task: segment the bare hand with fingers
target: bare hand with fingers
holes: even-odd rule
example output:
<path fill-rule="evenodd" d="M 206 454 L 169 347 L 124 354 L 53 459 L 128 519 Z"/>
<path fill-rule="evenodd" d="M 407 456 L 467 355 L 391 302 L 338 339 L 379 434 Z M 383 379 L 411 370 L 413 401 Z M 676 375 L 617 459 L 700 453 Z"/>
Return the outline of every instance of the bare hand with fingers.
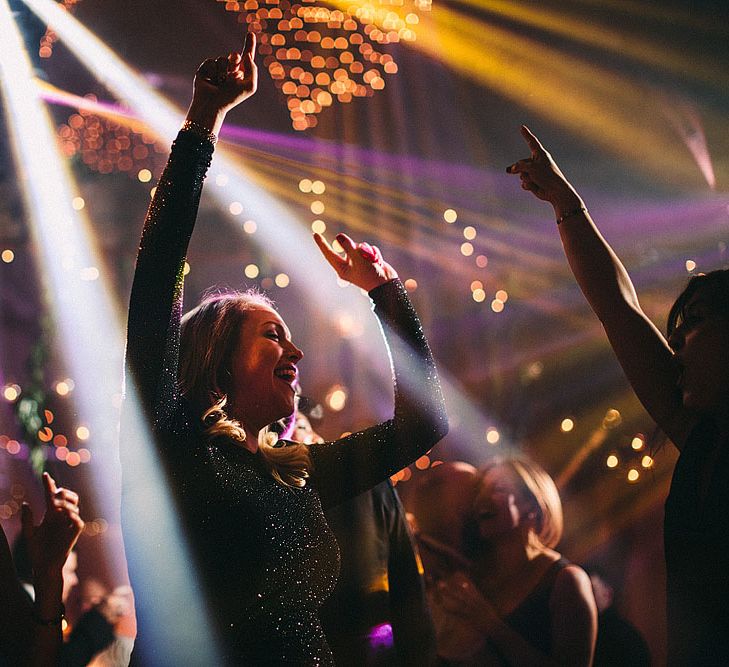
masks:
<path fill-rule="evenodd" d="M 28 505 L 24 505 L 21 517 L 23 534 L 28 546 L 30 558 L 35 576 L 59 573 L 84 527 L 84 523 L 80 516 L 78 505 L 79 499 L 77 494 L 71 490 L 56 486 L 55 481 L 47 472 L 43 476 L 46 505 L 45 515 L 40 525 L 33 526 L 33 513 Z"/>
<path fill-rule="evenodd" d="M 567 180 L 550 154 L 542 145 L 538 139 L 526 126 L 521 126 L 521 132 L 531 151 L 531 157 L 517 161 L 506 169 L 508 173 L 519 175 L 522 188 L 531 192 L 539 199 L 550 202 L 554 206 L 555 210 L 564 212 L 578 208 L 582 205 L 581 199 L 572 186 Z"/>
<path fill-rule="evenodd" d="M 348 235 L 341 233 L 335 237 L 344 250 L 344 257 L 335 252 L 323 236 L 317 233 L 314 238 L 322 253 L 341 279 L 345 280 L 368 292 L 374 288 L 398 277 L 397 273 L 392 266 L 385 262 L 377 246 L 372 246 L 365 242 L 355 243 Z"/>
<path fill-rule="evenodd" d="M 242 52 L 231 52 L 226 56 L 205 60 L 199 67 L 195 75 L 193 99 L 187 115 L 187 120 L 198 124 L 217 135 L 227 112 L 255 93 L 257 88 L 257 67 L 254 61 L 256 49 L 256 35 L 250 32 L 246 37 Z"/>

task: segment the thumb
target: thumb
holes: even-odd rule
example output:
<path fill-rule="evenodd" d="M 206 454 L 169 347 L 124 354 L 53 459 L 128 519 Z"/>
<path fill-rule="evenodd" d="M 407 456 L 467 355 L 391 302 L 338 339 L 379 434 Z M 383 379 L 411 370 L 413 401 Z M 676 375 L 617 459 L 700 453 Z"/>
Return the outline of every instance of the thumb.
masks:
<path fill-rule="evenodd" d="M 22 535 L 27 544 L 32 538 L 34 531 L 33 511 L 28 503 L 23 503 L 21 507 L 21 527 Z"/>

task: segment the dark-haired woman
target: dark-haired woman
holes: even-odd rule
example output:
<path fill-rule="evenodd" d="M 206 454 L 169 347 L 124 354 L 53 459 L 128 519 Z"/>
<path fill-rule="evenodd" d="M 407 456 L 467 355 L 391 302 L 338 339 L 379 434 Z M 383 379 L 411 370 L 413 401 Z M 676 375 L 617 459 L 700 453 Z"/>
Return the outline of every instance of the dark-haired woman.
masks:
<path fill-rule="evenodd" d="M 609 340 L 635 392 L 653 419 L 680 450 L 665 510 L 664 537 L 667 568 L 668 632 L 669 663 L 673 665 L 729 665 L 729 464 L 729 271 L 721 270 L 692 278 L 669 312 L 667 337 L 662 336 L 641 308 L 627 271 L 595 226 L 584 203 L 535 136 L 524 126 L 522 132 L 532 155 L 511 165 L 507 171 L 520 176 L 522 188 L 552 204 L 568 262 L 585 296 L 604 327 Z"/>
<path fill-rule="evenodd" d="M 130 304 L 127 362 L 169 476 L 190 542 L 206 599 L 227 663 L 248 665 L 285 664 L 327 665 L 333 662 L 316 612 L 336 581 L 339 563 L 336 543 L 321 510 L 374 486 L 432 447 L 447 431 L 443 401 L 431 355 L 419 323 L 396 273 L 375 248 L 338 235 L 346 256 L 336 255 L 319 235 L 317 245 L 339 276 L 368 291 L 390 346 L 396 379 L 407 373 L 407 387 L 396 381 L 394 418 L 342 440 L 310 449 L 305 445 L 276 446 L 267 426 L 293 412 L 297 365 L 302 356 L 282 318 L 265 298 L 251 293 L 222 295 L 206 299 L 181 321 L 183 266 L 198 207 L 204 177 L 212 157 L 215 136 L 227 112 L 256 91 L 255 38 L 250 34 L 243 52 L 204 62 L 196 75 L 192 105 L 156 191 L 144 226 Z M 144 647 L 144 664 L 166 664 L 166 646 Z M 148 610 L 154 599 L 142 603 Z M 144 644 L 144 624 L 139 630 Z"/>

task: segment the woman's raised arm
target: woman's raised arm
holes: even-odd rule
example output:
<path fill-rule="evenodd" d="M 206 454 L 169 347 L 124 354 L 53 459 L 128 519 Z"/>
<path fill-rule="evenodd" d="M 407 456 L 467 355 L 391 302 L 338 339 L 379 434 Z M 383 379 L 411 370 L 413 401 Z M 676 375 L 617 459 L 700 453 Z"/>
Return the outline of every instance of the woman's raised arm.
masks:
<path fill-rule="evenodd" d="M 384 261 L 378 248 L 365 243 L 355 244 L 347 235 L 339 234 L 337 239 L 345 251 L 344 257 L 337 255 L 319 234 L 315 238 L 324 255 L 340 277 L 369 292 L 389 349 L 395 387 L 394 415 L 392 419 L 334 442 L 319 444 L 310 449 L 314 466 L 313 480 L 325 507 L 337 504 L 374 486 L 424 454 L 447 434 L 448 426 L 445 405 L 433 358 L 418 318 L 394 269 Z"/>
<path fill-rule="evenodd" d="M 147 416 L 156 421 L 165 419 L 164 409 L 173 406 L 176 394 L 184 262 L 197 214 L 204 179 L 211 160 L 217 134 L 228 111 L 254 93 L 257 85 L 257 72 L 255 64 L 255 35 L 249 34 L 242 52 L 204 61 L 195 75 L 193 98 L 182 130 L 175 141 L 166 167 L 159 181 L 146 218 L 140 244 L 130 302 L 128 326 L 127 365 L 137 389 Z"/>
<path fill-rule="evenodd" d="M 655 421 L 677 446 L 681 447 L 694 423 L 694 418 L 683 408 L 681 394 L 677 386 L 679 371 L 667 341 L 641 308 L 633 285 L 625 267 L 594 224 L 580 196 L 568 181 L 550 155 L 528 128 L 523 125 L 521 131 L 531 151 L 531 157 L 520 160 L 508 168 L 507 172 L 520 175 L 522 188 L 531 192 L 538 198 L 552 204 L 564 249 L 568 262 L 581 290 L 604 327 L 611 345 L 638 398 Z"/>

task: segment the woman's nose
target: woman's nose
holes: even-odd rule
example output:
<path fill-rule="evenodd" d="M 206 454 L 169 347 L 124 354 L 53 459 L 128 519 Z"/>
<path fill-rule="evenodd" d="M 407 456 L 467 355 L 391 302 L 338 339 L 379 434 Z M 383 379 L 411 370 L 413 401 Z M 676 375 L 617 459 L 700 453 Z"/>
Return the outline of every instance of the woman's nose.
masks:
<path fill-rule="evenodd" d="M 289 342 L 289 349 L 288 354 L 290 359 L 296 363 L 302 359 L 304 355 L 303 351 L 300 350 L 293 342 Z"/>

